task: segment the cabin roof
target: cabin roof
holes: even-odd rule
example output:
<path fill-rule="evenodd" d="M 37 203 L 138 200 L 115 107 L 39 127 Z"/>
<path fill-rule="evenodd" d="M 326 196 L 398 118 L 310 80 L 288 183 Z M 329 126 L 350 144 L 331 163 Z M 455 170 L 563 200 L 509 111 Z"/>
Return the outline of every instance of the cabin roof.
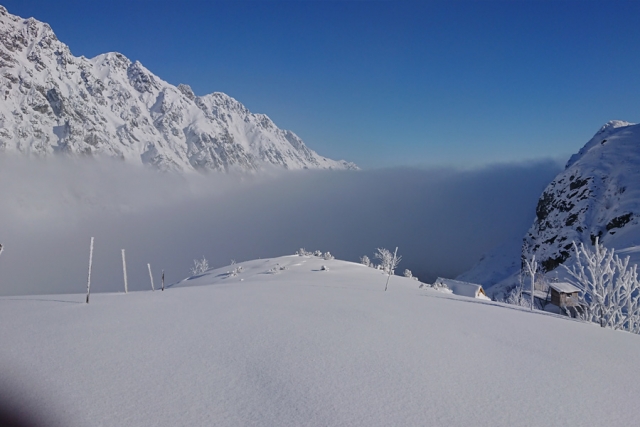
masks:
<path fill-rule="evenodd" d="M 459 281 L 451 279 L 446 279 L 440 277 L 436 279 L 436 283 L 445 284 L 454 294 L 464 296 L 472 297 L 476 298 L 481 290 L 484 294 L 484 291 L 481 285 L 467 282 Z"/>
<path fill-rule="evenodd" d="M 554 282 L 549 284 L 550 287 L 560 293 L 570 294 L 571 293 L 579 292 L 581 290 L 580 289 L 573 285 L 567 282 Z"/>

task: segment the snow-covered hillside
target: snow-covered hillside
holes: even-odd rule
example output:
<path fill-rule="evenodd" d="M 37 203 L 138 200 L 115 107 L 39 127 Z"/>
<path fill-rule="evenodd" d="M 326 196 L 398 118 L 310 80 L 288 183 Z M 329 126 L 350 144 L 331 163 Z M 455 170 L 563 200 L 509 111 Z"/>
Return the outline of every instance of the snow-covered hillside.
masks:
<path fill-rule="evenodd" d="M 376 270 L 344 261 L 295 256 L 256 260 L 212 270 L 161 291 L 92 295 L 90 304 L 84 304 L 84 295 L 0 297 L 0 384 L 5 402 L 20 402 L 22 411 L 42 416 L 42 425 L 87 426 L 359 426 L 623 426 L 634 425 L 640 415 L 636 400 L 640 392 L 640 368 L 636 362 L 640 349 L 638 336 L 554 316 L 418 288 L 416 280 L 392 276 L 387 293 L 383 291 L 386 277 Z"/>
<path fill-rule="evenodd" d="M 31 18 L 25 19 L 10 14 L 0 5 L 0 98 L 0 151 L 14 151 L 36 155 L 48 155 L 56 152 L 112 156 L 136 163 L 152 165 L 164 170 L 255 170 L 270 164 L 288 169 L 319 168 L 354 169 L 354 164 L 325 158 L 310 150 L 294 132 L 279 129 L 266 115 L 252 113 L 236 100 L 220 92 L 199 97 L 186 85 L 174 86 L 160 79 L 138 62 L 133 62 L 120 53 L 107 53 L 91 59 L 73 56 L 67 46 L 59 41 L 49 25 Z"/>
<path fill-rule="evenodd" d="M 565 168 L 546 188 L 540 197 L 535 213 L 535 219 L 524 239 L 524 249 L 513 244 L 496 248 L 472 269 L 460 276 L 464 280 L 477 281 L 489 286 L 499 283 L 499 288 L 507 288 L 515 283 L 515 276 L 520 267 L 521 254 L 531 259 L 533 253 L 545 272 L 557 271 L 558 275 L 563 276 L 563 269 L 556 269 L 563 263 L 570 262 L 572 242 L 590 244 L 598 237 L 600 242 L 624 256 L 629 255 L 632 263 L 640 263 L 640 125 L 619 121 L 610 121 L 602 127 L 588 143 L 576 154 L 571 157 Z"/>
<path fill-rule="evenodd" d="M 544 190 L 537 207 L 535 221 L 525 238 L 526 256 L 535 253 L 546 272 L 552 270 L 569 258 L 572 241 L 592 244 L 597 236 L 606 246 L 624 250 L 640 244 L 640 228 L 638 219 L 640 211 L 640 126 L 620 121 L 612 121 L 604 125 L 588 143 L 575 155 L 570 158 L 565 170 Z M 635 262 L 640 261 L 636 255 Z"/>

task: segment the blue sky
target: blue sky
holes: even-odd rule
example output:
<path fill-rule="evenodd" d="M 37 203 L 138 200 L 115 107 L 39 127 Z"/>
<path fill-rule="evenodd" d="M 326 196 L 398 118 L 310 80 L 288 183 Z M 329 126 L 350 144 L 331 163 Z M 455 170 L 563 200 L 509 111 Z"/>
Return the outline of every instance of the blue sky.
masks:
<path fill-rule="evenodd" d="M 325 156 L 350 160 L 365 168 L 407 165 L 471 167 L 549 157 L 566 161 L 609 119 L 638 121 L 637 101 L 640 97 L 640 57 L 636 51 L 640 37 L 640 2 L 632 1 L 370 1 L 170 1 L 148 0 L 74 1 L 6 0 L 2 3 L 11 13 L 48 22 L 75 55 L 91 57 L 109 51 L 121 52 L 172 84 L 187 83 L 200 95 L 220 90 L 243 102 L 251 111 L 268 114 L 280 127 L 293 130 L 312 148 Z"/>

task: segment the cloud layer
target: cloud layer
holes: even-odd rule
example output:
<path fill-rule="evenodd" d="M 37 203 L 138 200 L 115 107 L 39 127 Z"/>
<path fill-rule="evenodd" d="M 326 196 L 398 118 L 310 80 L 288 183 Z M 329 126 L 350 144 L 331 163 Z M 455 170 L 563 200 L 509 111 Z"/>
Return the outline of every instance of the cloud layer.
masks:
<path fill-rule="evenodd" d="M 223 266 L 235 261 L 292 254 L 297 249 L 331 251 L 337 258 L 356 261 L 364 254 L 372 257 L 376 247 L 398 248 L 403 259 L 399 269 L 410 268 L 422 281 L 430 281 L 439 275 L 453 277 L 471 267 L 483 253 L 510 237 L 524 235 L 533 220 L 538 195 L 561 169 L 554 161 L 499 165 L 471 171 L 409 169 L 405 168 L 351 172 L 333 171 L 277 172 L 248 176 L 164 174 L 114 161 L 87 159 L 28 159 L 10 156 L 0 159 L 0 223 L 0 241 L 6 248 L 0 259 L 0 295 L 85 292 L 90 236 L 95 236 L 92 292 L 122 291 L 123 284 L 120 249 L 126 249 L 130 290 L 149 289 L 147 263 L 151 263 L 157 284 L 163 268 L 170 283 L 186 277 L 194 258 L 205 256 L 211 266 Z"/>

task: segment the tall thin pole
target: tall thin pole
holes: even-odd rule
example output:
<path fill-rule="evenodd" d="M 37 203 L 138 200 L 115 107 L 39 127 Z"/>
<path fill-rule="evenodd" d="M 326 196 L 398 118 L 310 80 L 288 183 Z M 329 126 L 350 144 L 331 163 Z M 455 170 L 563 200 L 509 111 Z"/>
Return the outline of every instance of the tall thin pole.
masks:
<path fill-rule="evenodd" d="M 90 291 L 91 280 L 92 264 L 92 259 L 94 243 L 94 237 L 91 237 L 90 246 L 90 255 L 89 259 L 88 276 L 87 290 L 86 301 L 87 305 L 89 303 Z"/>
<path fill-rule="evenodd" d="M 534 309 L 534 304 L 535 296 L 534 298 L 535 284 L 535 277 L 537 268 L 537 264 L 535 260 L 535 254 L 534 256 L 533 254 L 530 268 L 531 278 L 531 311 L 535 310 Z"/>
<path fill-rule="evenodd" d="M 125 251 L 126 250 L 122 249 L 122 257 L 123 269 L 124 283 L 125 293 L 128 293 L 127 274 L 126 267 Z"/>
<path fill-rule="evenodd" d="M 164 291 L 164 290 L 165 286 L 164 288 L 165 279 L 164 270 L 162 270 L 162 291 Z"/>
<path fill-rule="evenodd" d="M 385 287 L 385 291 L 386 293 L 389 281 L 392 271 L 393 268 L 395 268 L 396 261 L 397 257 L 397 253 L 398 247 L 396 247 L 395 250 L 393 258 L 392 263 L 389 269 L 388 276 Z"/>
<path fill-rule="evenodd" d="M 148 269 L 151 283 L 152 291 L 156 290 L 154 288 L 154 286 L 153 278 L 150 265 L 148 262 Z"/>

